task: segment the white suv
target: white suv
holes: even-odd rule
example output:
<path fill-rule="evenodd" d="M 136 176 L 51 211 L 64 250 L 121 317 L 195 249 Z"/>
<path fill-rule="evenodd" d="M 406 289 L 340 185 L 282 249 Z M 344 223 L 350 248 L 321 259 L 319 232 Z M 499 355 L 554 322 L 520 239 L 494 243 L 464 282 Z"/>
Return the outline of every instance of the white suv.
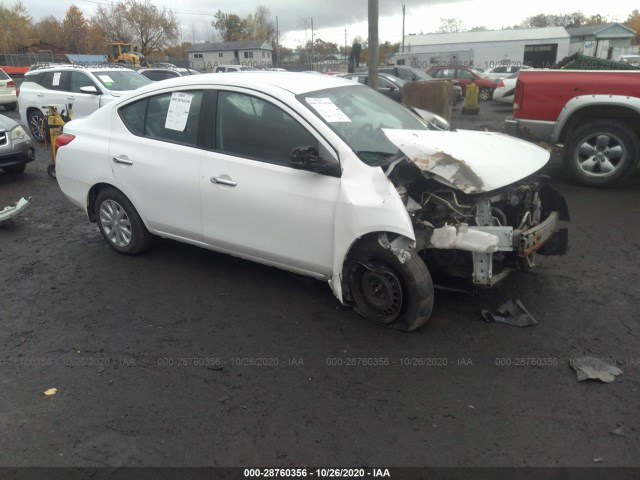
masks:
<path fill-rule="evenodd" d="M 122 95 L 152 82 L 135 71 L 111 65 L 87 68 L 69 65 L 47 68 L 41 68 L 26 73 L 23 82 L 18 90 L 18 101 L 22 123 L 29 126 L 30 131 L 36 141 L 43 142 L 44 138 L 41 128 L 44 107 L 48 105 L 65 105 L 59 111 L 67 115 L 71 111 L 74 118 L 87 116 L 105 104 Z"/>

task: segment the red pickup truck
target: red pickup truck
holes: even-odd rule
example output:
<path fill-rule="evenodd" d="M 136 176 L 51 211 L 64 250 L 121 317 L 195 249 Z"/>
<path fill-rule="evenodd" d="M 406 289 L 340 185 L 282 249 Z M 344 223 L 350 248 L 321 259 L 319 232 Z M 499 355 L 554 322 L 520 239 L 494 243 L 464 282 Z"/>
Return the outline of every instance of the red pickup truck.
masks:
<path fill-rule="evenodd" d="M 574 180 L 585 185 L 606 187 L 615 185 L 625 178 L 637 168 L 640 155 L 640 71 L 581 71 L 559 70 L 522 70 L 519 75 L 515 91 L 513 116 L 506 119 L 506 129 L 509 134 L 531 140 L 563 144 L 565 165 Z"/>

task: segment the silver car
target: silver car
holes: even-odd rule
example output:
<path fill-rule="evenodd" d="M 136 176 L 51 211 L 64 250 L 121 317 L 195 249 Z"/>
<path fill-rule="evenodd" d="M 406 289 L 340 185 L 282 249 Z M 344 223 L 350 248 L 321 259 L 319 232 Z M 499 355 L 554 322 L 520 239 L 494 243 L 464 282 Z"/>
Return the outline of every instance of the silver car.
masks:
<path fill-rule="evenodd" d="M 13 120 L 0 114 L 0 166 L 6 173 L 17 174 L 24 172 L 27 163 L 35 160 L 35 153 L 31 139 L 25 129 Z"/>

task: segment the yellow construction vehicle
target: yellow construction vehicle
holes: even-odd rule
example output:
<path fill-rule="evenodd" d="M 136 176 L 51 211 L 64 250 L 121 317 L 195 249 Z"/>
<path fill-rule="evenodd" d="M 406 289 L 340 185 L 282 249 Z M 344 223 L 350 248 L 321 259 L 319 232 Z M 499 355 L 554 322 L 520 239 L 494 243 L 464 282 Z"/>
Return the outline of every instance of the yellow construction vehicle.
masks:
<path fill-rule="evenodd" d="M 133 47 L 131 43 L 125 43 L 115 42 L 109 44 L 109 48 L 107 56 L 110 63 L 128 64 L 134 66 L 147 66 L 147 61 L 143 54 L 137 51 L 137 47 Z"/>

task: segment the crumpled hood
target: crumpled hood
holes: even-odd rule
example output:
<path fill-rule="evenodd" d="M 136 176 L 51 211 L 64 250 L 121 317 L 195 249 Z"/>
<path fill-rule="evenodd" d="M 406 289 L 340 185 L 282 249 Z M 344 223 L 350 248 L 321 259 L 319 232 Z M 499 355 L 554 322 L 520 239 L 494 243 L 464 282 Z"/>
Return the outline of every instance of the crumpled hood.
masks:
<path fill-rule="evenodd" d="M 382 129 L 386 136 L 396 146 L 419 168 L 440 182 L 458 189 L 467 194 L 489 192 L 516 182 L 538 171 L 548 162 L 550 155 L 546 150 L 531 143 L 498 133 L 461 130 L 456 131 L 399 130 Z"/>

